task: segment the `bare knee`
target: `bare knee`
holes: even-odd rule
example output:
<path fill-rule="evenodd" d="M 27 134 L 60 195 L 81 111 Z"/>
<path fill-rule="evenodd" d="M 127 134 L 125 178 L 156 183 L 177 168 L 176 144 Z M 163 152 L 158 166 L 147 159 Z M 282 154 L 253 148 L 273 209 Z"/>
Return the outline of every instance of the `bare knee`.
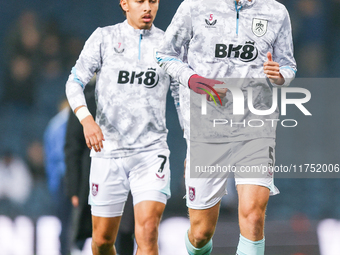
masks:
<path fill-rule="evenodd" d="M 193 242 L 193 245 L 196 247 L 203 247 L 212 237 L 214 233 L 214 229 L 212 228 L 203 228 L 197 227 L 199 228 L 192 228 L 191 232 L 194 244 Z"/>
<path fill-rule="evenodd" d="M 189 208 L 190 221 L 189 238 L 192 245 L 197 248 L 201 248 L 210 241 L 215 231 L 216 226 L 219 213 L 220 202 L 210 208 L 202 210 L 192 209 Z"/>
<path fill-rule="evenodd" d="M 147 219 L 140 224 L 136 226 L 136 230 L 135 231 L 137 242 L 140 241 L 144 244 L 146 245 L 150 245 L 156 243 L 157 243 L 158 235 L 158 230 L 159 220 L 155 218 L 151 218 Z"/>
<path fill-rule="evenodd" d="M 242 185 L 237 185 L 237 187 L 239 198 L 239 219 L 241 234 L 245 237 L 253 241 L 262 240 L 264 232 L 264 227 L 265 213 L 269 197 L 270 192 L 268 188 L 263 186 L 253 185 L 249 185 L 246 184 Z"/>
<path fill-rule="evenodd" d="M 104 236 L 100 236 L 100 237 L 93 236 L 92 242 L 92 246 L 101 254 L 111 250 L 112 249 L 114 249 L 114 240 L 108 238 Z"/>
<path fill-rule="evenodd" d="M 252 235 L 250 236 L 258 237 L 262 236 L 263 232 L 265 216 L 265 208 L 262 208 L 254 206 L 255 207 L 246 208 L 242 208 L 244 209 L 240 211 L 239 215 L 241 228 L 246 228 L 248 229 L 248 233 Z"/>
<path fill-rule="evenodd" d="M 205 244 L 209 242 L 213 235 L 215 230 L 215 225 L 213 224 L 205 224 L 205 222 L 199 221 L 195 221 L 197 222 L 192 222 L 191 225 L 189 232 L 189 239 L 194 246 L 198 248 L 202 248 Z"/>
<path fill-rule="evenodd" d="M 258 209 L 255 209 L 248 211 L 245 213 L 243 213 L 243 218 L 246 219 L 249 224 L 254 225 L 262 225 L 264 222 L 264 211 Z"/>

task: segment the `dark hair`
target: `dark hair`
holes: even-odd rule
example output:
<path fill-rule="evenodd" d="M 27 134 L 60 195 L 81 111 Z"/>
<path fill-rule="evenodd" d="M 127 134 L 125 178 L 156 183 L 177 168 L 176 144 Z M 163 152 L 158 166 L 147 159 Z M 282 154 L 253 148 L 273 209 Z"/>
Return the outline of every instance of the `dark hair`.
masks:
<path fill-rule="evenodd" d="M 119 1 L 119 5 L 122 10 L 123 13 L 126 18 L 126 11 L 124 10 L 123 9 Z"/>

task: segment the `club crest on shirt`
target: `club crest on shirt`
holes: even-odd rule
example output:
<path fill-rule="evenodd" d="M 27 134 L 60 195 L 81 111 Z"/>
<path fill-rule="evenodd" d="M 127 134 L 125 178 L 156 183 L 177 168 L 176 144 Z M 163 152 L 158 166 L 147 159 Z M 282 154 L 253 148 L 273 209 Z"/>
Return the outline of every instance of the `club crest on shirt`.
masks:
<path fill-rule="evenodd" d="M 268 22 L 269 21 L 261 19 L 253 18 L 252 27 L 252 31 L 256 36 L 260 37 L 266 34 L 267 30 Z"/>
<path fill-rule="evenodd" d="M 189 185 L 189 197 L 190 201 L 193 201 L 195 198 L 195 188 L 194 187 L 190 187 Z"/>
<path fill-rule="evenodd" d="M 92 189 L 91 187 L 92 193 L 92 195 L 95 196 L 98 194 L 99 186 L 98 184 L 92 183 Z"/>

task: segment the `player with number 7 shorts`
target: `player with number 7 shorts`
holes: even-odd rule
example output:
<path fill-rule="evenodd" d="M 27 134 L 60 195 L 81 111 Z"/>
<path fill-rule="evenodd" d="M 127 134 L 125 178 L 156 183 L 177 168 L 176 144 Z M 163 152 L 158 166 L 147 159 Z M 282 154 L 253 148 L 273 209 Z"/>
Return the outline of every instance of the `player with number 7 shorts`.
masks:
<path fill-rule="evenodd" d="M 92 163 L 91 161 L 89 202 L 91 206 L 93 226 L 92 250 L 95 255 L 113 255 L 117 253 L 114 245 L 125 203 L 130 189 L 133 197 L 135 220 L 135 236 L 138 247 L 137 254 L 158 254 L 158 247 L 157 240 L 159 223 L 167 201 L 170 196 L 170 182 L 169 151 L 167 143 L 167 131 L 165 117 L 166 96 L 170 86 L 177 106 L 178 83 L 172 81 L 169 75 L 157 65 L 153 57 L 153 51 L 160 43 L 164 32 L 154 26 L 153 21 L 158 10 L 159 0 L 120 0 L 120 4 L 127 19 L 123 23 L 96 29 L 86 42 L 78 60 L 72 70 L 66 85 L 66 94 L 72 108 L 83 126 L 86 142 L 91 151 Z M 84 96 L 83 89 L 95 73 L 97 74 L 95 91 L 97 107 L 96 120 L 88 112 Z"/>

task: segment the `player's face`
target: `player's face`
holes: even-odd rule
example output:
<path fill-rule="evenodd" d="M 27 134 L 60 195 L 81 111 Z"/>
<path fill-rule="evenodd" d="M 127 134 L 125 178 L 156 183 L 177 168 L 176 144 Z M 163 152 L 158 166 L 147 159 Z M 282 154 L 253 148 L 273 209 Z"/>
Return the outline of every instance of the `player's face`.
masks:
<path fill-rule="evenodd" d="M 158 9 L 159 4 L 159 0 L 121 0 L 121 5 L 124 10 L 125 10 L 127 19 L 129 24 L 136 29 L 150 29 L 154 19 L 155 19 Z"/>

